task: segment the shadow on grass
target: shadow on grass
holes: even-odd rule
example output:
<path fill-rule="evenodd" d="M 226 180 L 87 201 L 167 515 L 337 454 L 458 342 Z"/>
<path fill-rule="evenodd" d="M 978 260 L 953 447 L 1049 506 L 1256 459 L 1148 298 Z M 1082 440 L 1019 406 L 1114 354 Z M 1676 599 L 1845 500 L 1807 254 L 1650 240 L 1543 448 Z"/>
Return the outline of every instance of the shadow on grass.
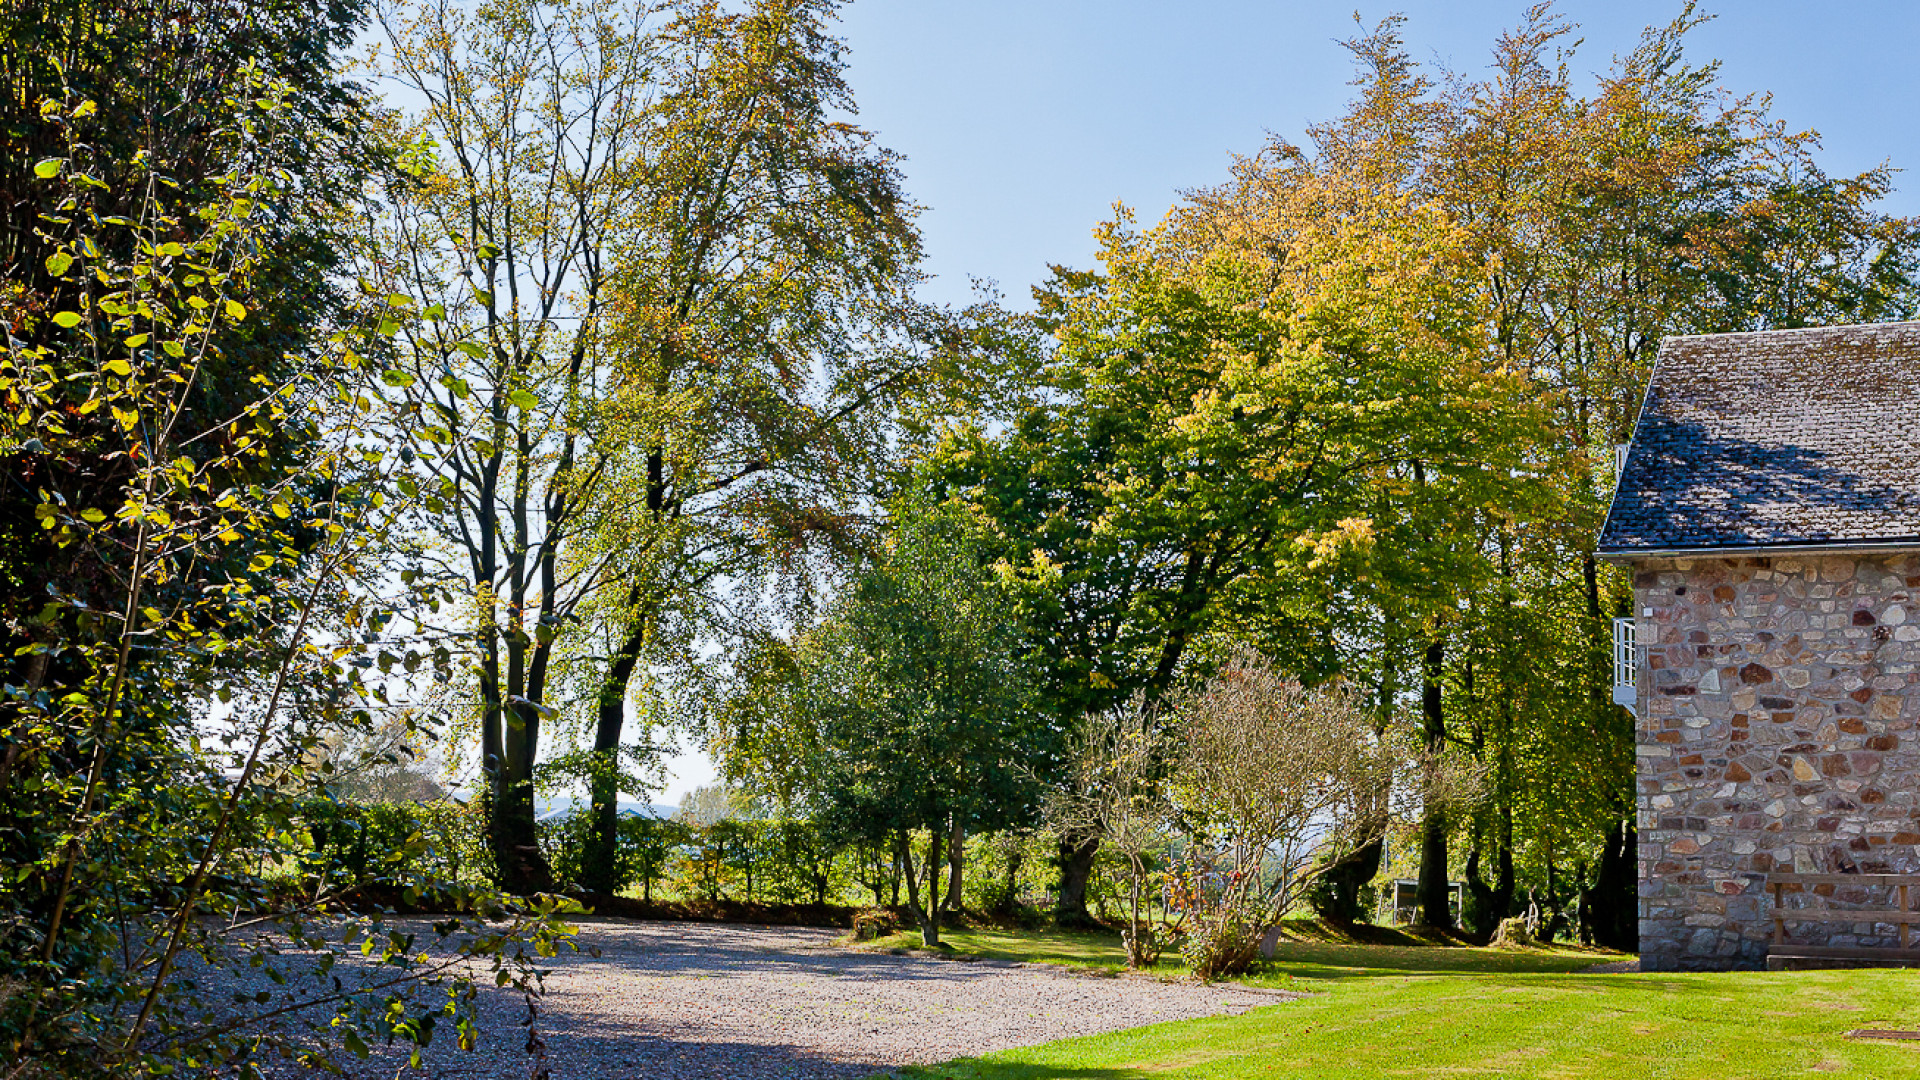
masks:
<path fill-rule="evenodd" d="M 1573 976 L 1581 969 L 1620 958 L 1609 955 L 1547 949 L 1512 949 L 1357 946 L 1282 943 L 1275 955 L 1249 980 L 1256 985 L 1275 985 L 1288 979 L 1333 982 L 1415 976 L 1494 976 L 1498 975 Z"/>

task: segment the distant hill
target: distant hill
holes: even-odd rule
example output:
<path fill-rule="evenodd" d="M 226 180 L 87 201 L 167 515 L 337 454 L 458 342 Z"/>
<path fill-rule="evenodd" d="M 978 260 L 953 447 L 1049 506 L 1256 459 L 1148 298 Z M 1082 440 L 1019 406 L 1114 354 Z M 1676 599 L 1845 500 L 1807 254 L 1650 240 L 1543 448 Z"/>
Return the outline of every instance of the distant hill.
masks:
<path fill-rule="evenodd" d="M 563 795 L 550 798 L 536 799 L 535 813 L 538 820 L 546 821 L 566 816 L 578 809 L 585 809 L 591 801 L 582 796 Z M 645 803 L 625 799 L 617 801 L 618 810 L 621 815 L 635 815 L 666 819 L 671 817 L 678 811 L 676 806 Z"/>

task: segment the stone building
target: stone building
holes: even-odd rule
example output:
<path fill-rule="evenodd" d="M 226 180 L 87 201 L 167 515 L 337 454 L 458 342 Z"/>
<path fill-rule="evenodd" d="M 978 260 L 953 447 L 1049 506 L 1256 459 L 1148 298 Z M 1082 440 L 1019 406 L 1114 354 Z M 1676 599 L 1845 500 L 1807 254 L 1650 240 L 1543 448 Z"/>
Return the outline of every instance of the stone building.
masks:
<path fill-rule="evenodd" d="M 1771 925 L 1768 873 L 1920 873 L 1920 499 L 1920 322 L 1670 338 L 1663 342 L 1599 545 L 1599 555 L 1634 570 L 1634 617 L 1616 621 L 1616 699 L 1636 714 L 1641 951 L 1647 969 L 1750 967 L 1764 964 Z M 1884 924 L 1795 925 L 1794 940 L 1833 946 L 1874 946 L 1896 933 Z M 1826 885 L 1830 903 L 1889 906 L 1865 887 Z"/>

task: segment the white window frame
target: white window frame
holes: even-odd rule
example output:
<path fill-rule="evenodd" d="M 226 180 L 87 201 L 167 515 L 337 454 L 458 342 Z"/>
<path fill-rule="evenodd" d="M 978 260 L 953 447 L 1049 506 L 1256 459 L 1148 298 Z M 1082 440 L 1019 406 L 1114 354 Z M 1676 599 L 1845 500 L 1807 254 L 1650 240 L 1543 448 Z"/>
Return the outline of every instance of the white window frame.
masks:
<path fill-rule="evenodd" d="M 1613 620 L 1613 701 L 1637 715 L 1638 692 L 1637 685 L 1638 654 L 1636 620 L 1631 617 L 1618 617 Z"/>

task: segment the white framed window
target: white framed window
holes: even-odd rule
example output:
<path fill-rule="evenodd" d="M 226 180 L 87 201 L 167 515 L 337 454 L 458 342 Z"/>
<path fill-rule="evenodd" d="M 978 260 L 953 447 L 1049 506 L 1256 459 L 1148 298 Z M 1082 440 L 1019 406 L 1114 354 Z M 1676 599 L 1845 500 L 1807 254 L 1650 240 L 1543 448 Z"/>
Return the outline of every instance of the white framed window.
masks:
<path fill-rule="evenodd" d="M 1637 631 L 1635 620 L 1629 616 L 1613 619 L 1613 671 L 1613 702 L 1634 712 L 1637 705 Z"/>

